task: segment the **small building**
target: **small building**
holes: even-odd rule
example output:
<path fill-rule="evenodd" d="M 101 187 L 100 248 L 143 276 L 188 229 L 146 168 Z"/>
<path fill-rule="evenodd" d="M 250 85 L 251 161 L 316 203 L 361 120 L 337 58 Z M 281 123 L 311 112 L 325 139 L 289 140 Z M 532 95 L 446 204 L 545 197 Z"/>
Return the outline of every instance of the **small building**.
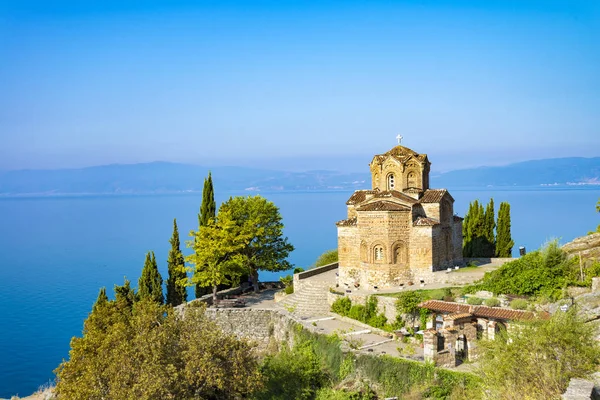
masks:
<path fill-rule="evenodd" d="M 338 222 L 339 283 L 346 286 L 363 287 L 368 289 L 399 286 L 428 280 L 432 272 L 442 270 L 462 263 L 462 218 L 454 215 L 454 199 L 446 189 L 430 189 L 429 182 L 430 163 L 426 154 L 420 154 L 406 147 L 399 145 L 385 153 L 374 156 L 370 164 L 372 189 L 355 191 L 347 201 L 347 219 Z"/>
<path fill-rule="evenodd" d="M 436 365 L 449 367 L 458 366 L 461 362 L 474 360 L 477 356 L 477 340 L 481 338 L 495 339 L 497 333 L 503 330 L 510 330 L 514 322 L 530 321 L 536 318 L 547 318 L 546 314 L 537 316 L 533 312 L 495 307 L 466 305 L 458 303 L 435 300 L 428 300 L 418 306 L 432 312 L 432 316 L 424 333 L 424 353 L 425 359 L 434 361 Z"/>

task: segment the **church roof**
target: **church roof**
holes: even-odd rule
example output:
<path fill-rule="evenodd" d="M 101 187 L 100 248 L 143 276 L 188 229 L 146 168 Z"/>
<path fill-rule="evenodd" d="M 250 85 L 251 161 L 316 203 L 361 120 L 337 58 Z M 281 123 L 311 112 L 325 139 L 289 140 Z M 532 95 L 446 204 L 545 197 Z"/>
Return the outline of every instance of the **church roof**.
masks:
<path fill-rule="evenodd" d="M 357 218 L 355 217 L 347 219 L 338 221 L 337 223 L 336 221 L 336 225 L 341 227 L 346 226 L 356 226 L 357 224 Z"/>
<path fill-rule="evenodd" d="M 420 154 L 416 152 L 409 148 L 399 145 L 394 147 L 386 153 L 380 155 L 376 155 L 374 158 L 380 163 L 384 161 L 389 155 L 396 159 L 402 162 L 403 161 L 411 157 L 414 157 L 420 161 L 423 161 L 427 159 L 427 154 Z"/>
<path fill-rule="evenodd" d="M 399 191 L 395 190 L 390 190 L 392 191 L 383 191 L 379 192 L 374 195 L 375 198 L 389 198 L 393 197 L 404 201 L 407 202 L 412 205 L 412 204 L 416 204 L 418 201 L 411 197 Z"/>
<path fill-rule="evenodd" d="M 372 195 L 377 193 L 380 191 L 377 189 L 375 190 L 359 190 L 355 191 L 347 201 L 346 204 L 349 205 L 354 205 L 359 204 L 365 201 L 367 197 L 368 194 L 372 194 Z"/>
<path fill-rule="evenodd" d="M 421 203 L 439 203 L 445 194 L 447 194 L 451 197 L 446 189 L 429 189 L 425 191 L 423 195 L 419 201 Z"/>
<path fill-rule="evenodd" d="M 360 208 L 356 209 L 359 211 L 410 211 L 411 209 L 410 207 L 395 203 L 389 201 L 382 200 L 374 202 L 358 207 Z"/>
<path fill-rule="evenodd" d="M 426 217 L 417 217 L 417 218 L 414 222 L 415 227 L 416 226 L 433 226 L 439 224 L 439 221 L 435 219 Z"/>

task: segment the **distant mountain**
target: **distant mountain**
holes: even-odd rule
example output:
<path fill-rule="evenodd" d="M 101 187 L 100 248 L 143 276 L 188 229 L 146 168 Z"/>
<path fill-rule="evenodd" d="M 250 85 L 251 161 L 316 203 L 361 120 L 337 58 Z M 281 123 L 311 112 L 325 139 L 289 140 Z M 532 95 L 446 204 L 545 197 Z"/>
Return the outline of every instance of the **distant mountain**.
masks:
<path fill-rule="evenodd" d="M 118 164 L 77 169 L 39 170 L 19 170 L 0 173 L 0 196 L 94 194 L 142 194 L 200 192 L 209 167 L 163 162 L 141 164 Z M 431 186 L 448 188 L 465 187 L 575 185 L 600 184 L 600 157 L 594 158 L 567 158 L 530 161 L 497 167 L 481 167 L 431 175 Z M 215 167 L 210 169 L 213 175 L 216 190 L 258 192 L 262 191 L 351 190 L 370 188 L 370 173 L 348 173 L 320 170 L 301 172 L 291 172 L 241 167 Z"/>
<path fill-rule="evenodd" d="M 446 173 L 431 175 L 432 186 L 452 188 L 457 187 L 473 187 L 542 186 L 577 185 L 600 185 L 600 157 L 588 158 L 574 157 L 572 158 L 564 158 L 535 160 L 494 167 L 482 167 L 451 171 Z"/>
<path fill-rule="evenodd" d="M 77 169 L 39 170 L 19 170 L 0 173 L 0 195 L 7 196 L 30 195 L 99 194 L 138 194 L 200 192 L 203 186 L 203 181 L 209 172 L 209 167 L 163 162 L 154 162 L 141 164 L 118 164 Z M 292 172 L 255 169 L 243 167 L 210 167 L 216 190 L 279 191 L 308 190 L 345 190 L 365 187 L 369 178 L 367 174 L 348 174 L 331 171 L 318 171 Z"/>

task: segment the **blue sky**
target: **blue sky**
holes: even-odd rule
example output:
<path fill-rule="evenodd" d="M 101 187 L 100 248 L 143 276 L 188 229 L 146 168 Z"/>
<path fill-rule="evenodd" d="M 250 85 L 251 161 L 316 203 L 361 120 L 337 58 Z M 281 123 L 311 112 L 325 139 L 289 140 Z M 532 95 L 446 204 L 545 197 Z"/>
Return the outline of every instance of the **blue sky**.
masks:
<path fill-rule="evenodd" d="M 111 1 L 0 1 L 0 169 L 77 167 L 110 163 L 130 163 L 160 160 L 209 165 L 243 165 L 281 169 L 336 168 L 363 171 L 371 156 L 393 147 L 397 133 L 404 135 L 403 145 L 429 154 L 435 170 L 443 170 L 478 165 L 493 165 L 528 159 L 571 156 L 600 156 L 600 2 L 596 1 L 339 1 Z"/>

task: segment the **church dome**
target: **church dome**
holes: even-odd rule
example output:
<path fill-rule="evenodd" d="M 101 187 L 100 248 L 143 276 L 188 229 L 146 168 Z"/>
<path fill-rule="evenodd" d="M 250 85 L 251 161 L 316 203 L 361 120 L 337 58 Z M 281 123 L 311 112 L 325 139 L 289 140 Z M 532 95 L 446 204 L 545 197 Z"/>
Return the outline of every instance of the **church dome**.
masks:
<path fill-rule="evenodd" d="M 383 154 L 386 155 L 392 155 L 398 157 L 414 156 L 418 156 L 419 154 L 411 149 L 400 145 L 394 147 L 390 150 L 387 152 Z"/>

